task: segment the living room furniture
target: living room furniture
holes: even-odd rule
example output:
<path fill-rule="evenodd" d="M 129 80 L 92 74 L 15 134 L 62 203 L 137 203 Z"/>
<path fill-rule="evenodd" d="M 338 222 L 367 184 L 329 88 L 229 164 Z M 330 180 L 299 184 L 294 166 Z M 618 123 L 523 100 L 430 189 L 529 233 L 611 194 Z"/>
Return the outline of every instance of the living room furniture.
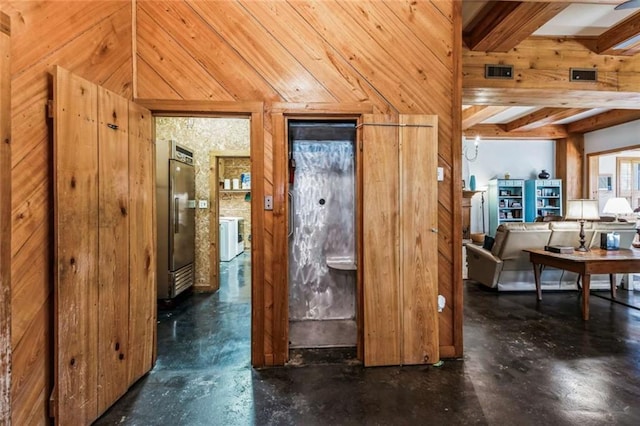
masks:
<path fill-rule="evenodd" d="M 600 219 L 598 209 L 599 209 L 597 200 L 589 199 L 575 199 L 567 201 L 567 211 L 566 218 L 568 219 L 577 220 L 580 224 L 579 241 L 580 245 L 575 250 L 584 252 L 588 251 L 588 247 L 584 245 L 586 241 L 585 239 L 584 226 L 585 221 L 595 221 Z"/>
<path fill-rule="evenodd" d="M 625 215 L 632 214 L 633 210 L 630 205 L 628 200 L 626 198 L 618 197 L 612 197 L 607 200 L 603 209 L 603 213 L 607 214 L 611 214 L 615 216 L 615 219 L 617 222 L 620 215 Z"/>
<path fill-rule="evenodd" d="M 470 244 L 466 244 L 468 278 L 491 288 L 495 288 L 501 291 L 535 291 L 535 281 L 529 258 L 523 249 L 544 249 L 545 245 L 569 246 L 574 247 L 578 244 L 580 224 L 574 221 L 556 222 L 508 223 L 500 225 L 495 235 L 495 242 L 491 248 Z M 599 247 L 601 233 L 617 232 L 620 236 L 620 248 L 630 248 L 636 232 L 635 222 L 587 222 L 584 230 L 588 247 Z M 548 267 L 541 272 L 541 287 L 546 290 L 577 290 L 577 274 L 556 268 Z M 608 276 L 599 274 L 591 277 L 591 289 L 607 289 L 609 285 Z"/>
<path fill-rule="evenodd" d="M 531 179 L 525 181 L 525 222 L 535 222 L 537 217 L 556 216 L 562 216 L 562 179 Z"/>
<path fill-rule="evenodd" d="M 487 195 L 488 201 L 489 229 L 490 235 L 494 235 L 497 228 L 501 223 L 521 222 L 525 222 L 525 202 L 524 179 L 493 179 L 489 181 Z"/>
<path fill-rule="evenodd" d="M 524 252 L 529 254 L 529 259 L 533 266 L 537 296 L 537 300 L 542 300 L 541 273 L 544 267 L 551 267 L 573 272 L 580 276 L 582 284 L 582 312 L 584 321 L 589 319 L 589 298 L 591 286 L 591 275 L 596 274 L 608 274 L 612 299 L 616 299 L 616 286 L 615 273 L 631 273 L 640 271 L 640 252 L 635 250 L 623 249 L 612 251 L 594 248 L 587 252 L 576 251 L 570 254 L 553 253 L 542 249 L 525 249 Z"/>

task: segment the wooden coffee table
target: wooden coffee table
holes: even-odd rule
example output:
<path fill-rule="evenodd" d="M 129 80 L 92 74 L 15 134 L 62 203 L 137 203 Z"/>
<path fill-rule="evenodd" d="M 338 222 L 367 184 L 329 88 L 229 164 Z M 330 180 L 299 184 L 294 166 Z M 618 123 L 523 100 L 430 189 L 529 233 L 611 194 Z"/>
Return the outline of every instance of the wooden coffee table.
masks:
<path fill-rule="evenodd" d="M 534 269 L 537 299 L 542 300 L 540 277 L 542 266 L 549 266 L 577 273 L 580 275 L 582 283 L 582 311 L 584 320 L 589 320 L 589 306 L 590 278 L 592 274 L 609 274 L 612 298 L 616 299 L 616 292 L 615 273 L 627 273 L 640 272 L 640 251 L 628 249 L 612 250 L 610 251 L 594 248 L 587 252 L 575 252 L 571 254 L 562 254 L 549 252 L 542 249 L 526 249 L 522 251 L 528 252 Z"/>

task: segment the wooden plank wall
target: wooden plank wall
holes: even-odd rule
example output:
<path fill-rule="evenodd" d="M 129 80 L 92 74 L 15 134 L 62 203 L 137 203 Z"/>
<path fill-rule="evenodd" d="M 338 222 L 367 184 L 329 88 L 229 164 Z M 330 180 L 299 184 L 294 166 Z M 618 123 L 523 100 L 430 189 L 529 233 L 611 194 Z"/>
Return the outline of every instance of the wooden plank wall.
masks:
<path fill-rule="evenodd" d="M 460 142 L 459 116 L 461 87 L 453 76 L 459 75 L 460 37 L 460 2 L 450 1 L 300 1 L 242 1 L 221 2 L 139 1 L 137 8 L 137 97 L 144 99 L 176 99 L 226 101 L 265 101 L 264 140 L 265 194 L 275 194 L 273 168 L 275 139 L 269 105 L 278 102 L 309 104 L 314 103 L 370 103 L 376 113 L 434 114 L 439 116 L 438 162 L 445 170 L 445 181 L 438 184 L 439 260 L 439 293 L 447 297 L 447 307 L 440 317 L 439 333 L 442 356 L 459 356 L 462 350 L 461 293 L 460 261 L 458 253 L 460 219 Z M 262 212 L 265 225 L 264 258 L 264 295 L 261 303 L 264 335 L 263 349 L 266 365 L 282 359 L 282 353 L 274 354 L 273 342 L 281 337 L 281 319 L 274 316 L 274 294 L 280 293 L 274 278 L 286 274 L 286 266 L 274 256 L 274 218 L 272 212 Z"/>
<path fill-rule="evenodd" d="M 13 138 L 11 171 L 13 192 L 11 210 L 12 225 L 11 262 L 12 349 L 13 363 L 11 394 L 13 424 L 48 424 L 48 401 L 51 393 L 53 364 L 52 344 L 53 291 L 52 268 L 53 243 L 52 220 L 52 151 L 47 118 L 47 100 L 49 96 L 49 76 L 54 64 L 60 65 L 127 98 L 132 98 L 131 3 L 118 1 L 64 2 L 38 1 L 2 1 L 0 7 L 12 19 L 11 63 L 12 91 L 12 120 Z"/>
<path fill-rule="evenodd" d="M 14 424 L 42 424 L 47 422 L 47 401 L 51 390 L 52 244 L 51 151 L 45 111 L 48 97 L 48 74 L 54 63 L 131 100 L 135 65 L 137 98 L 212 101 L 257 101 L 266 103 L 266 115 L 252 134 L 260 135 L 264 153 L 251 152 L 264 160 L 264 179 L 259 183 L 267 194 L 273 194 L 273 137 L 269 106 L 273 102 L 296 102 L 369 103 L 376 113 L 434 114 L 439 116 L 438 165 L 445 169 L 445 180 L 438 183 L 438 217 L 439 291 L 448 301 L 439 323 L 440 351 L 443 358 L 462 354 L 462 326 L 460 236 L 460 140 L 461 82 L 455 76 L 460 75 L 461 35 L 460 3 L 454 0 L 374 2 L 303 1 L 297 2 L 261 1 L 190 2 L 112 1 L 2 1 L 0 10 L 12 18 L 12 193 L 12 347 L 13 351 L 12 416 Z M 273 276 L 280 271 L 272 253 L 273 220 L 271 214 L 264 212 L 255 222 L 263 225 L 265 237 L 261 247 L 263 284 L 255 294 L 262 301 L 263 313 L 257 320 L 265 340 L 253 344 L 265 357 L 255 359 L 260 364 L 273 354 L 272 339 Z M 132 55 L 132 5 L 136 7 L 136 52 Z"/>
<path fill-rule="evenodd" d="M 0 378 L 0 424 L 10 423 L 10 408 L 11 360 L 11 307 L 10 303 L 11 293 L 10 269 L 11 265 L 10 251 L 11 247 L 11 221 L 10 217 L 11 197 L 10 173 L 11 159 L 10 144 L 11 140 L 10 111 L 11 106 L 10 51 L 10 21 L 7 15 L 0 13 L 0 238 Z"/>

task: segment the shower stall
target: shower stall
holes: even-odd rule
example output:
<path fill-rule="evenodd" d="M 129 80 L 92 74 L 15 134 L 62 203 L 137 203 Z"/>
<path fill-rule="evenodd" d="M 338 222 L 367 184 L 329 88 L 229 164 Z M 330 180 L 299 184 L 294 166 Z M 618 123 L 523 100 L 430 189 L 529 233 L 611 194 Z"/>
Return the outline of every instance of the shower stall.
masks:
<path fill-rule="evenodd" d="M 356 164 L 355 148 L 356 121 L 327 121 L 291 120 L 288 125 L 289 147 L 289 311 L 289 348 L 322 348 L 355 347 L 357 342 L 356 305 L 357 260 L 356 253 Z"/>

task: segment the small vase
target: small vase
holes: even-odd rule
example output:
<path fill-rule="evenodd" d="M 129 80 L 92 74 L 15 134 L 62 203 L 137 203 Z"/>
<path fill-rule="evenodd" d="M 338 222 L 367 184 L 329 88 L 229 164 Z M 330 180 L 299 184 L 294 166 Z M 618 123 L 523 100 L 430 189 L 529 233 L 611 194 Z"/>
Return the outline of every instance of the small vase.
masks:
<path fill-rule="evenodd" d="M 538 178 L 541 179 L 549 179 L 551 174 L 544 169 L 538 174 Z"/>
<path fill-rule="evenodd" d="M 476 180 L 475 175 L 470 175 L 469 180 L 469 187 L 471 191 L 475 191 L 476 189 Z"/>

